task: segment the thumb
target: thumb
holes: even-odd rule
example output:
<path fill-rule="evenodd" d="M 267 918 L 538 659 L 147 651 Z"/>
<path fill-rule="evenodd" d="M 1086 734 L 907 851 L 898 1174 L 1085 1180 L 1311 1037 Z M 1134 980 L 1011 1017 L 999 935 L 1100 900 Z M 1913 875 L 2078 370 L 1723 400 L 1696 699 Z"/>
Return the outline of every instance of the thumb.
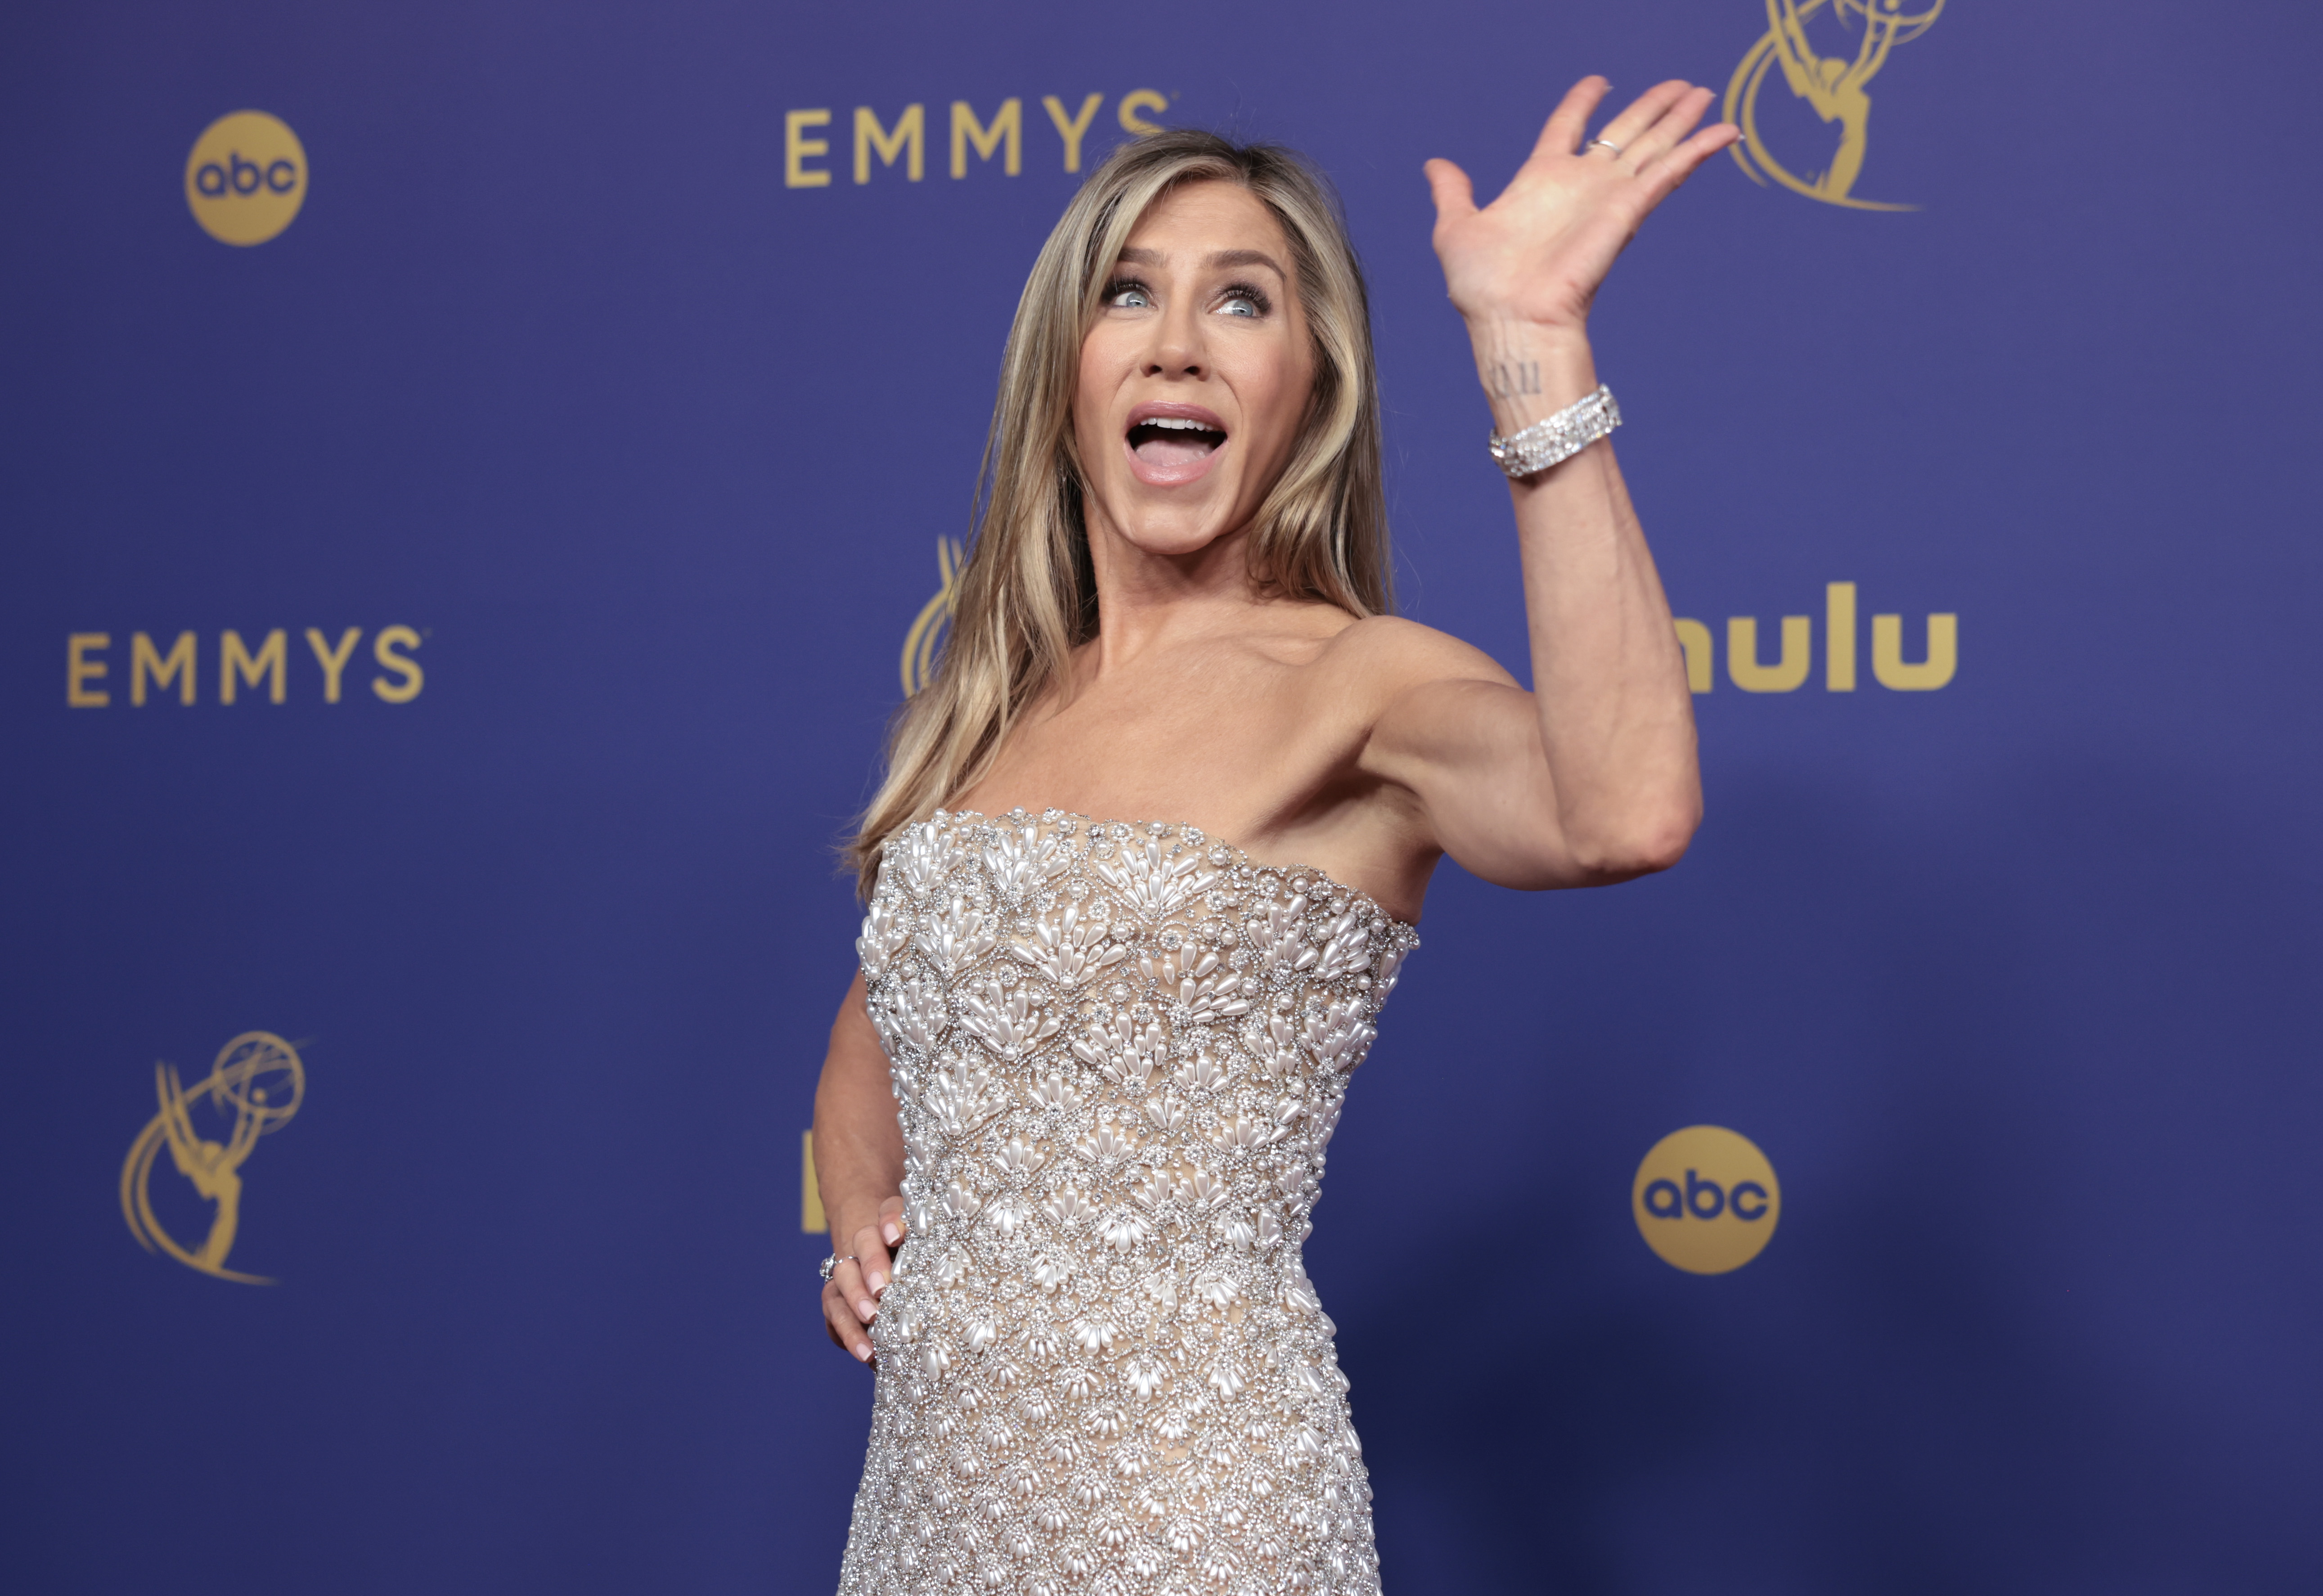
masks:
<path fill-rule="evenodd" d="M 1438 158 L 1425 162 L 1424 171 L 1431 189 L 1439 225 L 1473 214 L 1476 207 L 1474 202 L 1472 181 L 1463 170 L 1449 161 Z"/>

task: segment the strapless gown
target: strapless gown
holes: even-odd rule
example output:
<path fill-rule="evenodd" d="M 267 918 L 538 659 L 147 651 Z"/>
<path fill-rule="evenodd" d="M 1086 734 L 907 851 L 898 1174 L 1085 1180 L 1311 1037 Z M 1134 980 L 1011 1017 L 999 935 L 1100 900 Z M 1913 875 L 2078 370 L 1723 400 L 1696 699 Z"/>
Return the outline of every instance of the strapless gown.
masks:
<path fill-rule="evenodd" d="M 1032 1596 L 1358 1596 L 1379 1589 L 1367 1480 L 1326 1317 L 1302 1266 L 1301 1251 L 1347 1082 L 1416 932 L 1316 871 L 1257 864 L 1189 827 L 1019 812 L 998 817 L 940 812 L 889 842 L 858 946 L 872 1017 L 886 1050 L 907 1152 L 903 1190 L 911 1231 L 871 1335 L 878 1361 L 871 1433 L 840 1585 L 843 1596 L 1016 1591 Z"/>

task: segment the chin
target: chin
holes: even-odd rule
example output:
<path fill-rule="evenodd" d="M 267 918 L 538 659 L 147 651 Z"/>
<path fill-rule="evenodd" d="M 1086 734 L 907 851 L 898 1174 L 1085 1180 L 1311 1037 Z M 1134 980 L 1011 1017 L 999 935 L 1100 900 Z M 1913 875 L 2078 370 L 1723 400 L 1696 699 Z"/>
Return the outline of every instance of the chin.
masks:
<path fill-rule="evenodd" d="M 1157 557 L 1180 558 L 1197 554 L 1217 542 L 1219 535 L 1205 533 L 1173 538 L 1157 538 L 1135 537 L 1129 540 L 1143 552 Z"/>
<path fill-rule="evenodd" d="M 1207 513 L 1191 506 L 1136 506 L 1129 515 L 1111 518 L 1124 540 L 1140 551 L 1155 556 L 1178 557 L 1196 553 L 1219 540 L 1229 529 L 1223 516 Z"/>

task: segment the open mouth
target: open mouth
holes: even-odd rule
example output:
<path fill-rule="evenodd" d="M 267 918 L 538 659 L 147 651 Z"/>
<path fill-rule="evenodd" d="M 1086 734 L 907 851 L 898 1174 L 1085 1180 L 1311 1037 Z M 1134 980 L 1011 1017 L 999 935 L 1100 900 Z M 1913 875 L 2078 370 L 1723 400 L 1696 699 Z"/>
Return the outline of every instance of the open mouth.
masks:
<path fill-rule="evenodd" d="M 1126 440 L 1133 454 L 1144 464 L 1166 471 L 1183 468 L 1204 461 L 1227 440 L 1226 432 L 1207 420 L 1178 416 L 1148 416 L 1130 426 Z"/>

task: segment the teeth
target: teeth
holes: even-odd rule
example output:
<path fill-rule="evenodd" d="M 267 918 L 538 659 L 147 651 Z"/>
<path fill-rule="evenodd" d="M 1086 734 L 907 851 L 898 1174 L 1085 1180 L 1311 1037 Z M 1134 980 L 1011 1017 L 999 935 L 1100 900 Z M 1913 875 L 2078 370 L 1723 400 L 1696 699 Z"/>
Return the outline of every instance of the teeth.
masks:
<path fill-rule="evenodd" d="M 1195 431 L 1208 431 L 1215 430 L 1199 422 L 1188 418 L 1162 417 L 1147 418 L 1139 425 L 1168 429 Z"/>

